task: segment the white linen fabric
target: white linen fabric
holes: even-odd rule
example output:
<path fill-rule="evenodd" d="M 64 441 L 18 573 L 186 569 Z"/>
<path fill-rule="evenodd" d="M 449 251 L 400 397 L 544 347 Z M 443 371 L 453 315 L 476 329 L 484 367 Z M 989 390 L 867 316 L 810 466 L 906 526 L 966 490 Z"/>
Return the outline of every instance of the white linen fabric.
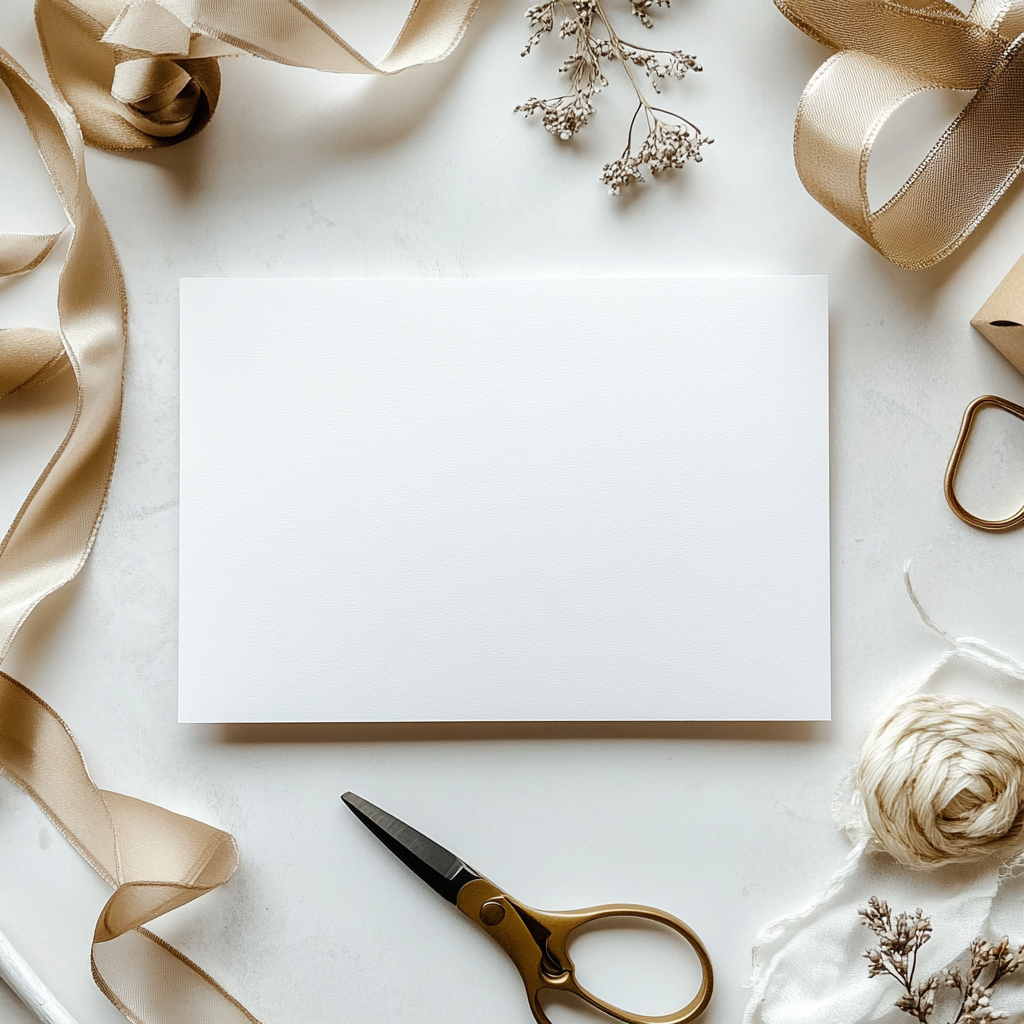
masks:
<path fill-rule="evenodd" d="M 893 1005 L 903 990 L 895 979 L 869 977 L 865 951 L 878 943 L 857 913 L 873 895 L 889 904 L 894 914 L 922 908 L 933 924 L 932 938 L 922 949 L 915 978 L 918 982 L 948 966 L 967 963 L 970 943 L 977 937 L 1000 938 L 1006 934 L 1015 945 L 1024 942 L 1024 853 L 916 870 L 903 865 L 886 852 L 868 822 L 855 771 L 850 771 L 836 796 L 833 812 L 837 825 L 850 837 L 852 848 L 816 900 L 804 910 L 768 923 L 756 938 L 753 953 L 752 995 L 744 1015 L 744 1024 L 859 1024 L 870 1021 L 907 1021 L 912 1019 Z M 896 692 L 894 703 L 933 686 L 941 672 L 974 663 L 994 672 L 1003 682 L 1024 683 L 1024 666 L 981 639 L 952 636 L 938 628 L 921 607 L 905 574 L 908 591 L 924 622 L 942 638 L 947 647 L 925 674 Z M 1015 978 L 1002 982 L 993 995 L 993 1008 L 1011 1015 L 1024 1011 L 1024 986 Z M 940 990 L 933 1024 L 946 1024 L 956 1013 L 944 1014 L 948 1004 L 957 1002 L 956 990 Z M 1023 690 L 1013 710 L 1024 710 Z"/>

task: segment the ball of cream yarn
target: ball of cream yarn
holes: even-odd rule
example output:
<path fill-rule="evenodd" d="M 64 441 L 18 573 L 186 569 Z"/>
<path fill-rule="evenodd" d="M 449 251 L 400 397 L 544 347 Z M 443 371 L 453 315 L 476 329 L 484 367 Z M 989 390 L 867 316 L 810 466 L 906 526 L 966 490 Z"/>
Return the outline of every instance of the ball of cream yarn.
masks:
<path fill-rule="evenodd" d="M 1024 849 L 1024 719 L 1008 709 L 965 697 L 933 693 L 916 695 L 900 703 L 875 729 L 864 744 L 857 782 L 870 826 L 880 846 L 906 866 L 922 868 L 998 855 L 1008 859 Z"/>

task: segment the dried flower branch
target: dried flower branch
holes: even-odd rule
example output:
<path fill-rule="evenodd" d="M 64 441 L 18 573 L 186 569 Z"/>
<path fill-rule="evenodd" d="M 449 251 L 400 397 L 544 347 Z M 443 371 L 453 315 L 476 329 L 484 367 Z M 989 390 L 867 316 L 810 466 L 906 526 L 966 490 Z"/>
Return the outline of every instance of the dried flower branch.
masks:
<path fill-rule="evenodd" d="M 894 1005 L 923 1024 L 929 1024 L 935 1006 L 936 994 L 940 989 L 956 989 L 960 995 L 960 1006 L 949 1024 L 987 1024 L 1008 1018 L 1008 1013 L 994 1010 L 991 1005 L 992 992 L 996 984 L 1024 964 L 1024 946 L 1012 951 L 1007 936 L 994 945 L 978 937 L 970 946 L 970 964 L 966 969 L 946 968 L 915 984 L 914 978 L 919 950 L 932 936 L 931 920 L 918 908 L 912 916 L 902 912 L 894 918 L 887 903 L 872 896 L 868 907 L 859 911 L 864 923 L 879 939 L 879 945 L 863 954 L 869 960 L 869 976 L 889 975 L 899 981 L 904 991 Z"/>
<path fill-rule="evenodd" d="M 574 39 L 574 51 L 558 69 L 570 82 L 566 94 L 544 99 L 533 97 L 514 109 L 528 116 L 539 112 L 544 127 L 557 138 L 567 141 L 584 128 L 595 111 L 594 97 L 609 84 L 600 62 L 619 62 L 638 98 L 637 108 L 630 123 L 626 146 L 619 158 L 603 166 L 602 180 L 613 194 L 619 194 L 623 186 L 645 180 L 640 168 L 647 167 L 654 176 L 672 168 L 681 168 L 688 161 L 701 162 L 701 147 L 712 142 L 690 121 L 676 113 L 652 105 L 640 87 L 634 69 L 642 70 L 654 93 L 659 94 L 666 78 L 683 79 L 687 73 L 702 71 L 693 54 L 653 49 L 621 40 L 610 23 L 601 0 L 545 0 L 525 11 L 532 32 L 521 55 L 526 56 L 541 39 L 554 31 L 556 16 L 561 15 L 558 32 L 561 39 Z M 633 15 L 648 29 L 654 26 L 649 13 L 653 7 L 668 7 L 670 0 L 626 0 Z M 641 116 L 648 133 L 634 151 L 634 131 Z"/>

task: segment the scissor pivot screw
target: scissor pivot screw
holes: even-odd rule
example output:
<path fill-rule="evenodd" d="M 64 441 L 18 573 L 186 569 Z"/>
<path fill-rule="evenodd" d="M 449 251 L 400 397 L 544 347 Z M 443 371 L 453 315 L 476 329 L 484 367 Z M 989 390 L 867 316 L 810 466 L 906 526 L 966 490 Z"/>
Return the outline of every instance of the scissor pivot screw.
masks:
<path fill-rule="evenodd" d="M 482 905 L 479 915 L 482 922 L 489 926 L 496 926 L 504 919 L 506 911 L 503 903 L 497 900 L 490 900 Z"/>

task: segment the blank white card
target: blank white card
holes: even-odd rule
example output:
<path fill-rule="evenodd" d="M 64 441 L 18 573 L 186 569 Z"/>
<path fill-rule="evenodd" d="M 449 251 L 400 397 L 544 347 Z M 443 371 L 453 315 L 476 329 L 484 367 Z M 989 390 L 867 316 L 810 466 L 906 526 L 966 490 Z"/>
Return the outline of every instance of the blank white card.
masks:
<path fill-rule="evenodd" d="M 607 720 L 814 720 L 830 715 L 830 636 L 827 281 L 822 276 L 703 279 L 429 280 L 184 280 L 181 284 L 180 720 L 185 722 Z"/>

